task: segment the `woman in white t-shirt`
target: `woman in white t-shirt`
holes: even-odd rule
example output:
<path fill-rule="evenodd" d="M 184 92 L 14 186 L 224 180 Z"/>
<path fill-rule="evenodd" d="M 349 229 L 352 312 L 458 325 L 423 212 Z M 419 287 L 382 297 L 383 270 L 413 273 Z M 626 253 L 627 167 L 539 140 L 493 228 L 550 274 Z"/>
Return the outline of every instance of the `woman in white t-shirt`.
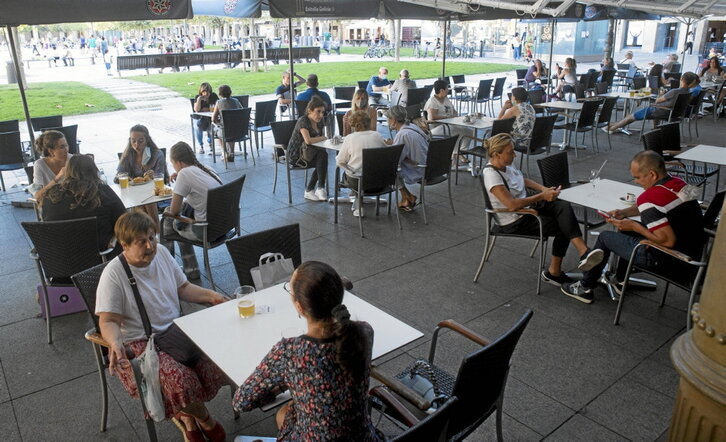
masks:
<path fill-rule="evenodd" d="M 45 193 L 52 187 L 61 181 L 65 172 L 68 159 L 73 155 L 69 153 L 69 147 L 63 133 L 55 130 L 47 130 L 40 135 L 35 141 L 35 149 L 42 156 L 33 164 L 33 185 L 41 189 L 36 193 L 35 197 L 39 202 Z"/>
<path fill-rule="evenodd" d="M 474 131 L 461 126 L 445 125 L 436 125 L 435 121 L 459 116 L 448 96 L 450 89 L 448 81 L 443 80 L 437 80 L 434 84 L 434 95 L 430 97 L 424 106 L 430 126 L 434 126 L 431 130 L 432 135 L 459 135 L 460 150 L 468 148 L 474 137 Z M 463 157 L 459 159 L 459 163 L 467 163 L 468 161 Z"/>
<path fill-rule="evenodd" d="M 592 250 L 588 248 L 582 236 L 578 222 L 569 203 L 557 199 L 561 188 L 548 188 L 530 179 L 524 177 L 518 169 L 512 165 L 515 155 L 513 139 L 509 134 L 498 134 L 486 140 L 485 145 L 490 160 L 483 170 L 483 179 L 492 208 L 509 211 L 496 214 L 497 225 L 493 228 L 503 233 L 510 233 L 539 235 L 540 228 L 538 220 L 534 217 L 512 212 L 531 207 L 536 210 L 542 221 L 543 235 L 554 238 L 552 246 L 552 256 L 548 269 L 543 271 L 541 275 L 542 280 L 557 286 L 573 280 L 561 270 L 561 263 L 571 242 L 581 256 L 578 267 L 582 270 L 588 270 L 601 262 L 603 257 L 603 251 L 599 249 Z M 528 188 L 540 192 L 530 196 L 526 195 Z"/>
<path fill-rule="evenodd" d="M 354 190 L 358 188 L 358 179 L 353 175 L 359 175 L 362 173 L 363 159 L 363 149 L 386 146 L 385 140 L 376 130 L 370 130 L 371 122 L 371 117 L 366 110 L 359 110 L 351 114 L 349 120 L 350 126 L 353 132 L 346 136 L 342 146 L 336 158 L 336 164 L 345 171 L 343 178 L 344 185 L 350 189 L 352 195 L 356 194 Z M 360 208 L 363 205 L 357 205 L 353 201 L 352 208 L 354 216 L 360 216 Z"/>
<path fill-rule="evenodd" d="M 199 226 L 178 220 L 174 222 L 173 217 L 181 217 L 191 218 L 197 222 L 207 222 L 207 191 L 222 185 L 220 178 L 212 171 L 198 161 L 191 147 L 186 142 L 177 142 L 170 150 L 170 161 L 176 172 L 171 176 L 171 180 L 175 182 L 171 205 L 164 214 L 164 230 L 168 231 L 172 229 L 181 236 L 190 240 L 199 241 L 203 240 L 203 228 Z M 178 242 L 184 266 L 184 271 L 189 279 L 199 279 L 199 270 L 192 244 Z M 164 245 L 174 254 L 173 242 L 169 242 Z M 208 238 L 212 240 L 217 238 Z"/>

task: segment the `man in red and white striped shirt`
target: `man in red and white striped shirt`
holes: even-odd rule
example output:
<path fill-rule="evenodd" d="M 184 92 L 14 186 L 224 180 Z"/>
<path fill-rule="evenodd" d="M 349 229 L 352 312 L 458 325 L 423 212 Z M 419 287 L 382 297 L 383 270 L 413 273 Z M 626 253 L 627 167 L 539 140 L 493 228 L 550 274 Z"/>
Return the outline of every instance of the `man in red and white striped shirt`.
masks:
<path fill-rule="evenodd" d="M 638 153 L 631 162 L 630 171 L 634 181 L 646 190 L 637 199 L 637 204 L 625 209 L 608 212 L 611 217 L 607 221 L 618 229 L 618 232 L 604 231 L 598 237 L 595 247 L 603 250 L 604 258 L 600 264 L 585 272 L 581 281 L 562 285 L 562 293 L 586 303 L 591 303 L 593 299 L 593 290 L 600 277 L 611 252 L 625 260 L 629 260 L 634 248 L 644 239 L 672 249 L 676 244 L 679 235 L 689 236 L 687 232 L 675 232 L 671 225 L 668 216 L 670 212 L 684 202 L 678 194 L 687 184 L 681 179 L 667 174 L 662 156 L 651 150 Z M 635 257 L 635 265 L 649 267 L 656 265 L 655 260 L 647 248 L 640 248 Z M 620 265 L 618 271 L 619 280 L 624 279 L 625 265 Z M 640 215 L 641 222 L 628 219 Z"/>

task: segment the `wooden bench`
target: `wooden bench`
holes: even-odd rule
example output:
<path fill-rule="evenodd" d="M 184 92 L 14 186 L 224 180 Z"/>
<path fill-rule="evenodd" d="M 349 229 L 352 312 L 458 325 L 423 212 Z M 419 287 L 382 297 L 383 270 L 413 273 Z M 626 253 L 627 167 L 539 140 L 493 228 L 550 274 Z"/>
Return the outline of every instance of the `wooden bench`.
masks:
<path fill-rule="evenodd" d="M 54 64 L 50 64 L 55 60 L 52 56 L 47 58 L 35 58 L 27 59 L 23 60 L 25 63 L 28 69 L 30 69 L 30 62 L 47 62 L 49 67 L 57 66 L 57 63 L 63 63 L 63 57 L 58 58 Z M 90 60 L 91 64 L 96 65 L 94 54 L 90 56 L 76 57 L 70 57 L 66 60 L 69 62 L 68 66 L 75 66 L 75 62 L 81 60 Z"/>

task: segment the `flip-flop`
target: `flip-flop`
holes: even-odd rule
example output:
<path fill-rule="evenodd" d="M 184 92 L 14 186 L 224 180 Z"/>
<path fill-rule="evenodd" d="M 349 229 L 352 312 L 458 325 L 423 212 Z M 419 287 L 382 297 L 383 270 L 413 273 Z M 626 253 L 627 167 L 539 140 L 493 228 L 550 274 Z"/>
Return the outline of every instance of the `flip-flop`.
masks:
<path fill-rule="evenodd" d="M 413 206 L 407 205 L 399 205 L 398 208 L 399 209 L 406 212 L 410 212 L 413 210 Z"/>

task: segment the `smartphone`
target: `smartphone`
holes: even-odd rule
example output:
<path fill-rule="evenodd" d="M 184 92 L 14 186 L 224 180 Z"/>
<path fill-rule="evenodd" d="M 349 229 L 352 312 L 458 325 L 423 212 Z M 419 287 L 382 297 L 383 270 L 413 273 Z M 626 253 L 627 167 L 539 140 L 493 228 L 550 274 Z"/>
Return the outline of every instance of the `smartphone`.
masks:
<path fill-rule="evenodd" d="M 599 210 L 597 210 L 597 213 L 605 219 L 607 220 L 608 219 L 612 218 L 612 217 L 609 213 Z"/>

